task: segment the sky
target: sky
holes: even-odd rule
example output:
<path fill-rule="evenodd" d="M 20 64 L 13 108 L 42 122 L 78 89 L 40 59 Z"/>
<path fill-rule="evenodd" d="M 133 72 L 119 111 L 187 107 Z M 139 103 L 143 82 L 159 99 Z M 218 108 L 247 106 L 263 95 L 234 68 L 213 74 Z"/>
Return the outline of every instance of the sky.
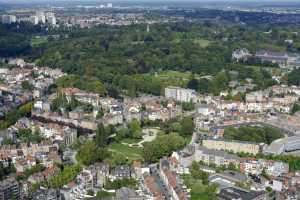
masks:
<path fill-rule="evenodd" d="M 107 2 L 115 3 L 119 3 L 117 2 L 124 3 L 154 3 L 161 3 L 166 4 L 174 2 L 184 4 L 193 3 L 197 3 L 197 2 L 201 3 L 206 2 L 204 3 L 209 3 L 214 2 L 212 3 L 219 2 L 220 4 L 225 3 L 251 3 L 259 3 L 259 4 L 263 3 L 267 3 L 272 4 L 272 3 L 276 4 L 281 3 L 287 4 L 288 3 L 300 3 L 300 0 L 0 0 L 0 3 L 11 4 L 40 4 L 49 3 L 51 4 L 59 2 L 62 3 L 62 2 L 85 3 L 109 3 Z"/>
<path fill-rule="evenodd" d="M 75 1 L 79 1 L 86 2 L 84 1 L 103 2 L 116 2 L 120 1 L 135 2 L 152 2 L 154 1 L 159 2 L 174 1 L 183 3 L 186 2 L 213 2 L 217 1 L 222 2 L 241 2 L 239 3 L 246 2 L 263 2 L 261 1 L 268 2 L 283 2 L 283 3 L 288 1 L 289 2 L 299 2 L 299 0 L 77 0 Z M 75 0 L 72 0 L 0 0 L 0 2 L 10 3 L 14 3 L 23 2 L 21 3 L 28 2 L 28 3 L 35 2 L 40 2 L 38 3 L 46 2 L 50 2 L 69 1 L 71 2 Z"/>

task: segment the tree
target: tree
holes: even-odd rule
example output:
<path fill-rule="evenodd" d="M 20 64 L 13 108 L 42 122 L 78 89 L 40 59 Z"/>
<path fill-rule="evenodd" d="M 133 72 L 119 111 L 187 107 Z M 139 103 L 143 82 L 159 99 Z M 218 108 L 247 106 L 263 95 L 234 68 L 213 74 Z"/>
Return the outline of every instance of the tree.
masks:
<path fill-rule="evenodd" d="M 182 128 L 181 124 L 179 122 L 176 122 L 172 123 L 170 127 L 171 129 L 171 131 L 176 132 L 180 132 Z"/>
<path fill-rule="evenodd" d="M 193 102 L 184 102 L 180 105 L 182 105 L 182 109 L 185 111 L 191 111 L 195 109 L 195 106 Z"/>
<path fill-rule="evenodd" d="M 237 171 L 238 170 L 235 164 L 231 162 L 230 162 L 228 166 L 228 169 L 233 171 Z"/>
<path fill-rule="evenodd" d="M 0 162 L 0 181 L 3 180 L 4 177 L 10 175 L 10 173 L 15 173 L 16 170 L 14 166 L 11 162 L 11 160 L 9 160 L 9 162 L 8 166 L 4 166 L 2 162 Z"/>
<path fill-rule="evenodd" d="M 112 155 L 112 159 L 110 159 L 110 165 L 112 166 L 116 166 L 121 165 L 128 164 L 128 159 L 123 155 L 125 154 L 119 153 L 115 153 Z"/>
<path fill-rule="evenodd" d="M 193 161 L 192 166 L 191 164 L 190 170 L 192 177 L 196 179 L 200 179 L 201 180 L 203 184 L 207 185 L 208 183 L 208 173 L 204 172 L 205 171 L 200 170 L 200 166 L 199 163 L 198 163 L 195 161 Z"/>
<path fill-rule="evenodd" d="M 103 117 L 104 116 L 104 112 L 102 108 L 101 107 L 97 113 L 96 118 L 99 119 Z"/>
<path fill-rule="evenodd" d="M 194 125 L 193 121 L 191 117 L 185 117 L 181 122 L 182 127 L 181 132 L 184 135 L 191 135 L 193 133 L 194 129 Z"/>
<path fill-rule="evenodd" d="M 66 108 L 68 105 L 69 104 L 67 99 L 64 93 L 60 92 L 57 92 L 56 98 L 52 100 L 54 101 L 51 102 L 51 109 L 55 111 L 59 111 L 61 107 L 62 108 Z"/>
<path fill-rule="evenodd" d="M 294 114 L 299 111 L 300 111 L 300 105 L 296 103 L 294 103 L 290 113 L 293 115 Z"/>
<path fill-rule="evenodd" d="M 85 165 L 90 165 L 95 163 L 96 162 L 100 162 L 110 156 L 109 152 L 105 148 L 97 147 L 94 141 L 88 141 L 82 145 L 79 150 L 76 156 L 76 159 L 80 162 Z"/>
<path fill-rule="evenodd" d="M 198 87 L 199 83 L 197 79 L 192 79 L 188 82 L 187 87 L 190 89 L 198 90 Z"/>
<path fill-rule="evenodd" d="M 33 90 L 33 85 L 28 82 L 30 81 L 23 81 L 21 85 L 22 85 L 22 89 L 30 91 Z"/>
<path fill-rule="evenodd" d="M 110 190 L 114 189 L 115 190 L 122 188 L 122 187 L 126 187 L 135 188 L 137 184 L 137 181 L 135 179 L 129 178 L 125 178 L 123 179 L 119 179 L 112 181 L 108 181 L 104 187 L 105 189 Z"/>
<path fill-rule="evenodd" d="M 184 138 L 180 136 L 176 133 L 170 133 L 172 134 L 158 136 L 156 139 L 151 142 L 148 142 L 144 143 L 143 154 L 144 160 L 149 163 L 152 163 L 157 161 L 164 156 L 168 156 L 170 154 L 174 151 L 178 150 L 184 147 L 185 143 L 185 142 Z"/>
<path fill-rule="evenodd" d="M 271 127 L 267 126 L 263 127 L 253 126 L 242 126 L 238 128 L 233 127 L 229 127 L 225 128 L 224 134 L 224 138 L 227 139 L 231 140 L 250 141 L 260 143 L 264 143 L 269 144 L 273 141 L 282 137 L 283 137 L 283 134 L 278 129 Z"/>
<path fill-rule="evenodd" d="M 2 130 L 8 128 L 10 125 L 15 124 L 18 119 L 25 116 L 29 116 L 31 112 L 33 104 L 33 102 L 30 102 L 26 104 L 14 109 L 7 113 L 4 119 L 5 120 L 0 120 L 0 130 Z"/>
<path fill-rule="evenodd" d="M 212 86 L 212 82 L 210 80 L 202 78 L 202 79 L 199 80 L 198 88 L 198 92 L 202 93 L 203 94 L 211 92 Z"/>
<path fill-rule="evenodd" d="M 96 196 L 100 198 L 101 200 L 103 198 L 104 199 L 108 197 L 114 196 L 114 193 L 107 192 L 103 190 L 99 191 L 98 191 Z"/>
<path fill-rule="evenodd" d="M 34 166 L 30 168 L 27 168 L 24 172 L 23 174 L 17 176 L 17 179 L 20 180 L 25 180 L 30 176 L 36 173 L 41 172 L 45 170 L 45 167 L 41 164 L 39 163 Z"/>
<path fill-rule="evenodd" d="M 76 159 L 80 162 L 87 166 L 92 164 L 98 161 L 98 157 L 97 153 L 98 149 L 96 145 L 93 141 L 87 141 L 86 143 L 81 146 L 76 156 Z"/>
<path fill-rule="evenodd" d="M 121 129 L 117 131 L 116 136 L 116 140 L 119 142 L 123 139 L 129 136 L 129 130 L 126 128 L 121 128 Z"/>
<path fill-rule="evenodd" d="M 63 170 L 58 174 L 50 179 L 50 186 L 54 188 L 60 188 L 64 185 L 75 179 L 77 175 L 80 171 L 81 169 L 79 165 L 72 165 L 68 166 L 64 166 Z"/>
<path fill-rule="evenodd" d="M 107 144 L 107 138 L 108 136 L 105 129 L 104 125 L 102 124 L 103 123 L 99 124 L 97 129 L 96 134 L 95 142 L 98 147 L 105 147 Z"/>
<path fill-rule="evenodd" d="M 294 70 L 287 75 L 287 79 L 289 84 L 292 85 L 300 85 L 300 69 L 296 69 Z"/>
<path fill-rule="evenodd" d="M 191 199 L 196 200 L 216 200 L 217 198 L 216 194 L 217 190 L 217 186 L 213 184 L 214 185 L 204 185 L 200 182 L 198 182 L 192 186 L 191 195 Z"/>
<path fill-rule="evenodd" d="M 39 132 L 38 131 L 33 133 L 32 133 L 31 129 L 19 129 L 18 134 L 18 136 L 21 141 L 21 142 L 28 143 L 40 143 L 42 139 L 42 138 Z"/>
<path fill-rule="evenodd" d="M 136 139 L 140 139 L 142 136 L 142 129 L 140 125 L 140 122 L 138 120 L 134 119 L 133 119 L 129 125 L 129 130 L 132 137 L 132 138 Z"/>
<path fill-rule="evenodd" d="M 216 76 L 213 81 L 213 93 L 216 95 L 218 95 L 220 91 L 226 89 L 228 86 L 229 80 L 230 80 L 228 76 L 225 72 L 219 72 Z"/>

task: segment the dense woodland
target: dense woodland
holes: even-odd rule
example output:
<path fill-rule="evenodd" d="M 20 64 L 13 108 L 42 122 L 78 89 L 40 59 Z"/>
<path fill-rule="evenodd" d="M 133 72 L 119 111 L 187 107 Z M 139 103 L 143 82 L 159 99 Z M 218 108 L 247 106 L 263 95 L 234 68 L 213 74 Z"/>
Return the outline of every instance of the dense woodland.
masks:
<path fill-rule="evenodd" d="M 219 23 L 215 21 L 200 21 L 191 23 L 183 22 L 151 25 L 148 33 L 145 25 L 135 25 L 123 27 L 100 26 L 88 29 L 73 28 L 69 29 L 62 27 L 54 29 L 46 27 L 27 24 L 11 25 L 0 25 L 0 57 L 23 56 L 28 60 L 36 63 L 41 66 L 57 67 L 68 73 L 76 75 L 59 81 L 60 86 L 74 86 L 84 89 L 110 95 L 117 98 L 121 91 L 130 96 L 136 96 L 139 92 L 160 95 L 166 85 L 173 85 L 180 81 L 169 82 L 171 79 L 159 77 L 160 72 L 170 70 L 184 73 L 188 72 L 194 74 L 188 77 L 184 84 L 178 85 L 195 89 L 202 93 L 212 93 L 217 94 L 222 90 L 228 88 L 229 81 L 234 80 L 227 72 L 234 70 L 239 72 L 238 81 L 242 81 L 246 78 L 252 78 L 257 90 L 275 84 L 271 77 L 276 66 L 251 60 L 245 63 L 232 63 L 231 54 L 234 49 L 245 47 L 253 53 L 257 50 L 264 49 L 279 51 L 300 52 L 300 37 L 293 32 L 300 31 L 292 27 L 274 27 L 272 31 L 266 32 L 268 29 L 264 27 L 245 26 L 237 23 Z M 285 79 L 291 84 L 299 84 L 300 80 L 292 74 Z M 33 39 L 37 36 L 46 38 L 46 40 L 36 44 Z M 294 44 L 283 42 L 287 39 L 294 39 Z M 208 79 L 206 75 L 214 75 Z"/>

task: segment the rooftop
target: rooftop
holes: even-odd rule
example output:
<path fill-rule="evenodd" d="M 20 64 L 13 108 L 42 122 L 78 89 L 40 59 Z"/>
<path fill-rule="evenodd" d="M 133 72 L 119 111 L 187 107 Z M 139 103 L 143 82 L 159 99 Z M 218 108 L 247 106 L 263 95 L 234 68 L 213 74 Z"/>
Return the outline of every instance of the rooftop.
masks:
<path fill-rule="evenodd" d="M 246 200 L 251 200 L 255 199 L 260 196 L 264 194 L 266 192 L 259 192 L 243 190 L 244 189 L 233 187 L 229 187 L 227 188 L 221 189 L 221 190 L 218 195 L 218 199 L 225 200 L 239 199 Z"/>

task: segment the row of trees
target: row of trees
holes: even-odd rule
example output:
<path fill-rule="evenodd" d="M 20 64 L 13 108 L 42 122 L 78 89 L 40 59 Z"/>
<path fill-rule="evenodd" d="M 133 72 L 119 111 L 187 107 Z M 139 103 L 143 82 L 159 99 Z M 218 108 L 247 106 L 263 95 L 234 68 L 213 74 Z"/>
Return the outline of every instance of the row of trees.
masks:
<path fill-rule="evenodd" d="M 226 139 L 233 140 L 246 141 L 269 144 L 275 140 L 280 138 L 284 136 L 283 135 L 278 129 L 267 126 L 262 127 L 254 126 L 242 126 L 238 128 L 233 127 L 229 127 L 225 128 L 224 137 Z"/>

